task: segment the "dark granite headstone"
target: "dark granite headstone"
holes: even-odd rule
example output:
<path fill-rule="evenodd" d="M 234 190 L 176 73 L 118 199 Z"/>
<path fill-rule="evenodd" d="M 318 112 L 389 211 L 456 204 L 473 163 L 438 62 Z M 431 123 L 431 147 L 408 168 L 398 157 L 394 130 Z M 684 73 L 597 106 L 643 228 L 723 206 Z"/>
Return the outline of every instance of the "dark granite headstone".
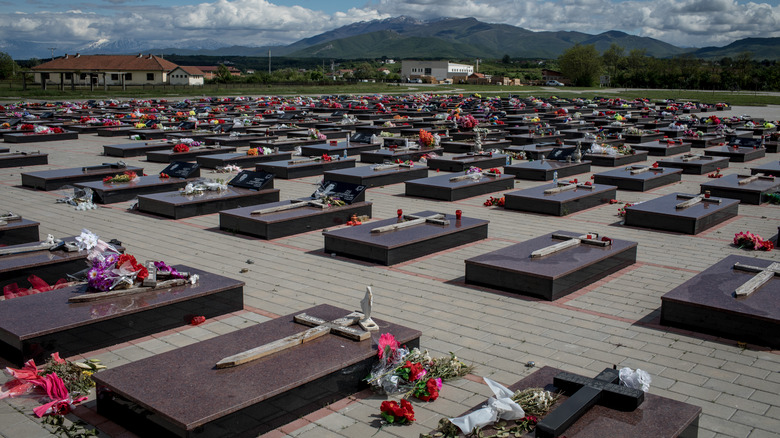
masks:
<path fill-rule="evenodd" d="M 729 159 L 726 157 L 700 156 L 692 160 L 689 153 L 681 156 L 667 158 L 658 161 L 659 165 L 666 167 L 678 168 L 683 169 L 683 174 L 690 174 L 701 175 L 707 173 L 714 172 L 719 169 L 724 169 L 729 167 Z"/>
<path fill-rule="evenodd" d="M 576 237 L 586 234 L 567 231 L 558 231 L 466 260 L 466 282 L 495 288 L 525 295 L 536 296 L 550 301 L 558 299 L 632 264 L 636 261 L 637 243 L 613 238 L 610 246 L 595 246 L 581 243 L 575 246 L 541 257 L 530 257 L 533 252 L 561 242 L 563 240 L 552 238 L 553 234 L 562 234 Z"/>
<path fill-rule="evenodd" d="M 347 182 L 323 180 L 312 195 L 312 199 L 318 199 L 325 196 L 340 200 L 347 204 L 351 204 L 355 202 L 361 202 L 365 200 L 365 191 L 367 187 L 364 185 Z"/>
<path fill-rule="evenodd" d="M 381 333 L 392 333 L 400 343 L 411 348 L 419 346 L 420 331 L 389 322 L 375 319 L 381 330 L 372 333 L 372 340 L 354 341 L 337 336 L 328 335 L 249 363 L 230 368 L 216 369 L 214 364 L 223 358 L 305 331 L 308 327 L 293 322 L 293 316 L 303 313 L 330 321 L 347 315 L 351 311 L 327 305 L 320 305 L 204 341 L 104 371 L 94 376 L 99 388 L 97 407 L 98 413 L 125 426 L 140 436 L 215 437 L 255 436 L 281 426 L 367 387 L 364 379 L 376 361 L 377 344 Z M 192 390 L 192 384 L 198 385 L 198 390 Z"/>
<path fill-rule="evenodd" d="M 472 178 L 456 181 L 449 180 L 454 176 L 448 174 L 412 180 L 405 182 L 405 195 L 419 197 L 449 201 L 453 201 L 510 189 L 514 187 L 513 175 L 503 174 L 495 177 L 484 175 L 477 179 Z"/>
<path fill-rule="evenodd" d="M 48 154 L 37 152 L 15 152 L 13 153 L 0 153 L 0 168 L 19 167 L 35 165 L 44 165 L 48 164 Z"/>
<path fill-rule="evenodd" d="M 267 184 L 273 180 L 273 174 L 265 172 L 258 172 L 246 170 L 243 170 L 234 177 L 228 184 L 235 187 L 245 188 L 255 190 L 262 190 Z"/>
<path fill-rule="evenodd" d="M 750 147 L 726 145 L 724 146 L 715 146 L 704 149 L 704 154 L 708 156 L 728 157 L 730 162 L 748 162 L 766 156 L 766 150 L 759 147 Z"/>
<path fill-rule="evenodd" d="M 630 166 L 625 168 L 620 168 L 600 173 L 594 175 L 594 183 L 599 184 L 612 185 L 617 186 L 619 190 L 640 191 L 645 191 L 673 183 L 681 181 L 682 169 L 659 167 L 655 168 L 648 166 Z M 642 171 L 638 173 L 632 173 L 632 172 Z"/>
<path fill-rule="evenodd" d="M 738 263 L 765 268 L 774 261 L 731 254 L 681 285 L 662 296 L 661 319 L 662 324 L 715 335 L 734 340 L 768 346 L 776 349 L 780 347 L 780 279 L 776 275 L 752 294 L 744 297 L 735 298 L 735 290 L 757 274 L 735 269 L 733 264 Z"/>
<path fill-rule="evenodd" d="M 176 178 L 194 178 L 200 176 L 200 167 L 198 163 L 174 161 L 162 170 L 160 173 Z"/>
<path fill-rule="evenodd" d="M 547 160 L 535 160 L 504 166 L 504 172 L 513 176 L 518 179 L 529 180 L 548 181 L 553 180 L 556 172 L 559 179 L 591 171 L 591 161 L 574 162 Z"/>
<path fill-rule="evenodd" d="M 753 204 L 758 205 L 766 201 L 766 194 L 777 191 L 780 186 L 780 177 L 776 177 L 772 179 L 765 179 L 761 178 L 745 184 L 739 184 L 739 181 L 747 177 L 734 174 L 731 174 L 700 184 L 700 192 L 703 193 L 709 191 L 712 196 L 737 199 L 746 204 Z"/>
<path fill-rule="evenodd" d="M 545 194 L 546 190 L 554 188 L 554 184 L 547 184 L 531 188 L 505 194 L 505 209 L 524 211 L 560 216 L 564 216 L 579 211 L 600 205 L 608 202 L 616 197 L 617 187 L 609 185 L 593 184 L 591 188 L 581 187 L 574 189 L 551 194 Z"/>
<path fill-rule="evenodd" d="M 755 175 L 756 174 L 762 173 L 766 175 L 772 175 L 780 178 L 780 161 L 771 161 L 773 162 L 766 163 L 753 168 L 751 168 L 751 174 Z"/>
<path fill-rule="evenodd" d="M 364 132 L 358 132 L 349 137 L 350 139 L 350 143 L 371 143 L 372 139 L 372 134 Z"/>
<path fill-rule="evenodd" d="M 652 156 L 670 156 L 690 152 L 691 148 L 690 143 L 684 143 L 678 140 L 662 139 L 664 140 L 660 140 L 630 145 L 633 149 L 647 151 Z"/>
<path fill-rule="evenodd" d="M 71 185 L 80 182 L 101 180 L 107 176 L 113 176 L 120 172 L 131 171 L 139 174 L 143 174 L 143 168 L 132 166 L 126 166 L 119 164 L 109 164 L 107 165 L 82 167 L 22 173 L 21 176 L 22 185 L 28 187 L 49 191 L 58 189 L 66 185 Z"/>
<path fill-rule="evenodd" d="M 199 274 L 199 282 L 195 285 L 186 285 L 151 291 L 134 295 L 83 303 L 68 303 L 70 297 L 88 293 L 86 284 L 80 284 L 33 295 L 14 298 L 0 303 L 0 347 L 4 356 L 18 365 L 31 358 L 39 362 L 45 361 L 52 352 L 59 352 L 65 357 L 102 348 L 189 324 L 192 316 L 205 316 L 209 318 L 243 309 L 243 282 L 226 277 L 183 266 L 175 266 L 179 271 Z"/>
<path fill-rule="evenodd" d="M 163 150 L 170 149 L 175 143 L 168 140 L 157 140 L 159 141 L 137 142 L 124 144 L 108 145 L 103 146 L 105 156 L 126 157 L 145 156 L 147 152 L 152 151 Z"/>
<path fill-rule="evenodd" d="M 365 186 L 369 188 L 395 184 L 413 179 L 417 179 L 427 177 L 428 173 L 428 167 L 418 164 L 410 167 L 402 166 L 385 169 L 375 169 L 376 166 L 384 166 L 379 164 L 372 166 L 364 166 L 324 172 L 323 178 L 332 181 L 342 181 Z"/>
<path fill-rule="evenodd" d="M 40 223 L 23 218 L 22 219 L 6 221 L 5 225 L 0 225 L 0 246 L 9 245 L 14 245 L 39 241 L 39 227 Z"/>

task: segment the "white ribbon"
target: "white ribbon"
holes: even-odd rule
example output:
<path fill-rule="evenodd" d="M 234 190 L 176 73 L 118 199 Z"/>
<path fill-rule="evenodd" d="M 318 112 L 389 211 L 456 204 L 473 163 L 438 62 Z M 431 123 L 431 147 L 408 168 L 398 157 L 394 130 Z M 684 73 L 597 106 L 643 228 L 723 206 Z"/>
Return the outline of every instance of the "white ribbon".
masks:
<path fill-rule="evenodd" d="M 628 367 L 624 367 L 619 372 L 619 378 L 621 383 L 625 386 L 635 389 L 640 389 L 645 392 L 649 390 L 651 379 L 650 375 L 646 371 L 639 369 L 635 371 Z"/>
<path fill-rule="evenodd" d="M 512 400 L 513 392 L 502 385 L 484 376 L 484 381 L 488 385 L 495 395 L 487 400 L 487 405 L 469 414 L 449 420 L 465 434 L 471 433 L 475 428 L 480 429 L 485 426 L 493 424 L 499 420 L 516 420 L 525 417 L 525 412 L 517 403 Z"/>

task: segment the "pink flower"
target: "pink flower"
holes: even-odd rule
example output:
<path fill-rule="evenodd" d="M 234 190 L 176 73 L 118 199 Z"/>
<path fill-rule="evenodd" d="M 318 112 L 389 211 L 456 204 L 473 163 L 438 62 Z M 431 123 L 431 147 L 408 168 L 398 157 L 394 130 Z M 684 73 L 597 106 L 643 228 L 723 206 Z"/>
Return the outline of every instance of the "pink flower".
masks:
<path fill-rule="evenodd" d="M 393 335 L 389 333 L 381 334 L 378 344 L 378 356 L 381 360 L 387 353 L 387 357 L 392 357 L 400 345 Z"/>

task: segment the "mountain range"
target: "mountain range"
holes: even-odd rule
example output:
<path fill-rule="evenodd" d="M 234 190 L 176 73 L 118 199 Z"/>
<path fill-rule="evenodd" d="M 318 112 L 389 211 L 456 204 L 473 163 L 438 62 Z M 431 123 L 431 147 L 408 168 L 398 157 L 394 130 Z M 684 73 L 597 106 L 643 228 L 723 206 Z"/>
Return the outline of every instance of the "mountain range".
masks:
<path fill-rule="evenodd" d="M 57 53 L 108 54 L 128 54 L 143 53 L 189 55 L 266 57 L 270 49 L 272 56 L 286 56 L 300 58 L 350 59 L 387 57 L 397 59 L 417 58 L 456 59 L 490 58 L 497 59 L 508 55 L 513 58 L 547 59 L 556 58 L 565 50 L 577 44 L 586 45 L 593 44 L 601 53 L 614 43 L 624 48 L 626 54 L 634 49 L 645 50 L 648 55 L 661 58 L 689 54 L 695 57 L 717 59 L 727 56 L 734 57 L 745 52 L 752 52 L 754 59 L 780 59 L 780 38 L 748 38 L 736 41 L 724 47 L 682 48 L 648 37 L 641 37 L 614 30 L 595 35 L 571 31 L 532 31 L 511 25 L 485 23 L 472 18 L 446 18 L 424 21 L 402 16 L 388 19 L 353 23 L 288 45 L 254 47 L 230 45 L 218 40 L 183 40 L 167 47 L 151 47 L 148 43 L 130 39 L 97 41 L 84 45 L 57 49 Z M 0 51 L 5 51 L 16 59 L 49 58 L 51 44 L 26 41 L 0 41 Z"/>

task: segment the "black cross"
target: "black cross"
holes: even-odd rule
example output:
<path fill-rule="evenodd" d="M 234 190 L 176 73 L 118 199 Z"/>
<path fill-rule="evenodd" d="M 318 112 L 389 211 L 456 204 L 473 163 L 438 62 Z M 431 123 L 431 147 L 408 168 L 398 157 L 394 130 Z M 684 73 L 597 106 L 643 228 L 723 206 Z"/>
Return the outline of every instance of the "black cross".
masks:
<path fill-rule="evenodd" d="M 616 410 L 627 411 L 634 411 L 644 401 L 644 392 L 638 389 L 634 389 L 619 385 L 619 372 L 614 369 L 606 369 L 593 379 L 566 372 L 559 373 L 554 379 L 553 385 L 566 394 L 572 395 L 556 409 L 541 420 L 536 427 L 536 438 L 550 438 L 562 435 L 566 429 L 589 410 L 592 406 L 599 404 Z"/>

